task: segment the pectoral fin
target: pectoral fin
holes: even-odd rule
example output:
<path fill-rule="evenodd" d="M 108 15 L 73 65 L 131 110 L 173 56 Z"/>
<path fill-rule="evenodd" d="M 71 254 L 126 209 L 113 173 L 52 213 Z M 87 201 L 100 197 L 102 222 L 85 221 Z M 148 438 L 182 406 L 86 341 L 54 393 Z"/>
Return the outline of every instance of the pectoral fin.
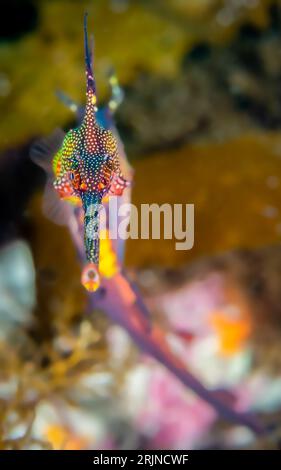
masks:
<path fill-rule="evenodd" d="M 34 163 L 35 163 L 43 169 L 49 175 L 53 174 L 52 166 L 52 162 L 54 155 L 58 152 L 62 145 L 65 135 L 65 133 L 61 129 L 57 129 L 47 137 L 40 139 L 33 144 L 30 151 L 30 157 Z"/>

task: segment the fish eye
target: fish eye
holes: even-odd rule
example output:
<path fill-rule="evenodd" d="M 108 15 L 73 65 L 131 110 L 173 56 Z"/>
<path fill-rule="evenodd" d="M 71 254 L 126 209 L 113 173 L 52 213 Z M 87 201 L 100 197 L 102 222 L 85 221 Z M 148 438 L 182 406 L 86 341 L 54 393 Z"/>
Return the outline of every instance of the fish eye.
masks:
<path fill-rule="evenodd" d="M 90 280 L 95 280 L 97 277 L 97 273 L 94 269 L 90 269 L 87 274 L 88 274 L 89 281 Z"/>

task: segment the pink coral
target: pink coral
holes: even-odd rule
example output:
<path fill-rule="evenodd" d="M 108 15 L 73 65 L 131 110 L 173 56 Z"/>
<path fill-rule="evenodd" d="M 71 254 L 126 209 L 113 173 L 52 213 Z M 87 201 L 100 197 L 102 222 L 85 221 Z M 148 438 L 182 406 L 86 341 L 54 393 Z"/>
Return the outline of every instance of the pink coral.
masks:
<path fill-rule="evenodd" d="M 162 368 L 154 366 L 149 377 L 147 394 L 149 400 L 141 410 L 137 418 L 138 426 L 149 438 L 151 447 L 156 448 L 167 448 L 171 449 L 184 448 L 190 448 L 194 447 L 196 442 L 209 428 L 214 421 L 216 416 L 215 411 L 206 403 L 190 392 L 187 392 L 183 385 Z"/>

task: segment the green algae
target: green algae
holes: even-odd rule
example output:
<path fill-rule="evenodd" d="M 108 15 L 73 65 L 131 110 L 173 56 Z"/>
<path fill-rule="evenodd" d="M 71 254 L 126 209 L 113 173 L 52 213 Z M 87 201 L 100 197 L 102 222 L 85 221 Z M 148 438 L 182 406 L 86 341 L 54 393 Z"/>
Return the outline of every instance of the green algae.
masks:
<path fill-rule="evenodd" d="M 256 21 L 261 27 L 266 24 L 266 9 L 267 1 L 260 2 L 257 8 L 249 10 L 229 27 L 223 27 L 214 21 L 216 10 L 212 5 L 218 2 L 201 2 L 201 8 L 194 2 L 189 2 L 189 8 L 184 8 L 181 2 L 168 2 L 165 8 L 158 2 L 129 2 L 127 8 L 116 12 L 109 1 L 100 0 L 90 3 L 86 1 L 72 2 L 63 0 L 53 1 L 43 0 L 37 3 L 39 11 L 39 24 L 37 30 L 28 34 L 18 41 L 0 43 L 1 76 L 8 85 L 0 97 L 0 149 L 18 145 L 34 136 L 47 133 L 57 126 L 67 125 L 70 119 L 69 113 L 57 100 L 54 93 L 56 89 L 62 89 L 79 101 L 83 103 L 84 91 L 83 38 L 82 26 L 83 14 L 86 8 L 89 12 L 91 28 L 95 35 L 95 62 L 99 95 L 102 100 L 107 95 L 106 74 L 109 65 L 114 65 L 122 84 L 130 82 L 138 69 L 145 69 L 151 72 L 171 77 L 178 73 L 182 56 L 192 45 L 200 40 L 219 42 L 227 40 L 236 29 L 238 24 L 246 17 Z"/>
<path fill-rule="evenodd" d="M 184 264 L 201 256 L 214 254 L 238 248 L 253 248 L 281 242 L 281 215 L 279 210 L 281 193 L 281 139 L 278 133 L 253 133 L 219 144 L 206 144 L 186 146 L 178 150 L 163 152 L 135 162 L 135 181 L 132 202 L 140 209 L 141 204 L 148 203 L 195 204 L 195 245 L 190 251 L 175 251 L 175 240 L 151 240 L 128 240 L 127 251 L 127 264 L 131 266 L 167 265 L 174 266 Z"/>

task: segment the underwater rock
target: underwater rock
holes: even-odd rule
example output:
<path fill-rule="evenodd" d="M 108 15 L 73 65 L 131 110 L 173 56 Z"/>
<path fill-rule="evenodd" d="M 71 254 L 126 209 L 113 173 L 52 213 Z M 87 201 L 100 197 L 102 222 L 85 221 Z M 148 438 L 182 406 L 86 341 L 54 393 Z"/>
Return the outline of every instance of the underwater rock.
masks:
<path fill-rule="evenodd" d="M 128 150 L 128 154 L 135 158 L 150 154 L 154 152 L 179 148 L 190 142 L 219 142 L 236 136 L 255 127 L 251 119 L 247 115 L 236 110 L 232 102 L 232 98 L 217 84 L 215 79 L 209 71 L 201 67 L 193 66 L 187 72 L 172 80 L 142 73 L 135 81 L 132 86 L 126 88 L 124 103 L 117 113 L 117 123 Z"/>
<path fill-rule="evenodd" d="M 177 75 L 171 78 L 150 73 L 144 69 L 133 82 L 126 87 L 124 103 L 117 114 L 117 121 L 126 143 L 128 152 L 133 157 L 139 157 L 152 152 L 181 146 L 187 142 L 220 142 L 257 129 L 273 130 L 281 128 L 281 113 L 280 88 L 281 62 L 278 58 L 281 45 L 280 8 L 271 8 L 270 21 L 264 30 L 250 23 L 242 24 L 231 41 L 224 45 L 213 45 L 206 41 L 199 42 L 183 56 L 181 69 Z"/>

